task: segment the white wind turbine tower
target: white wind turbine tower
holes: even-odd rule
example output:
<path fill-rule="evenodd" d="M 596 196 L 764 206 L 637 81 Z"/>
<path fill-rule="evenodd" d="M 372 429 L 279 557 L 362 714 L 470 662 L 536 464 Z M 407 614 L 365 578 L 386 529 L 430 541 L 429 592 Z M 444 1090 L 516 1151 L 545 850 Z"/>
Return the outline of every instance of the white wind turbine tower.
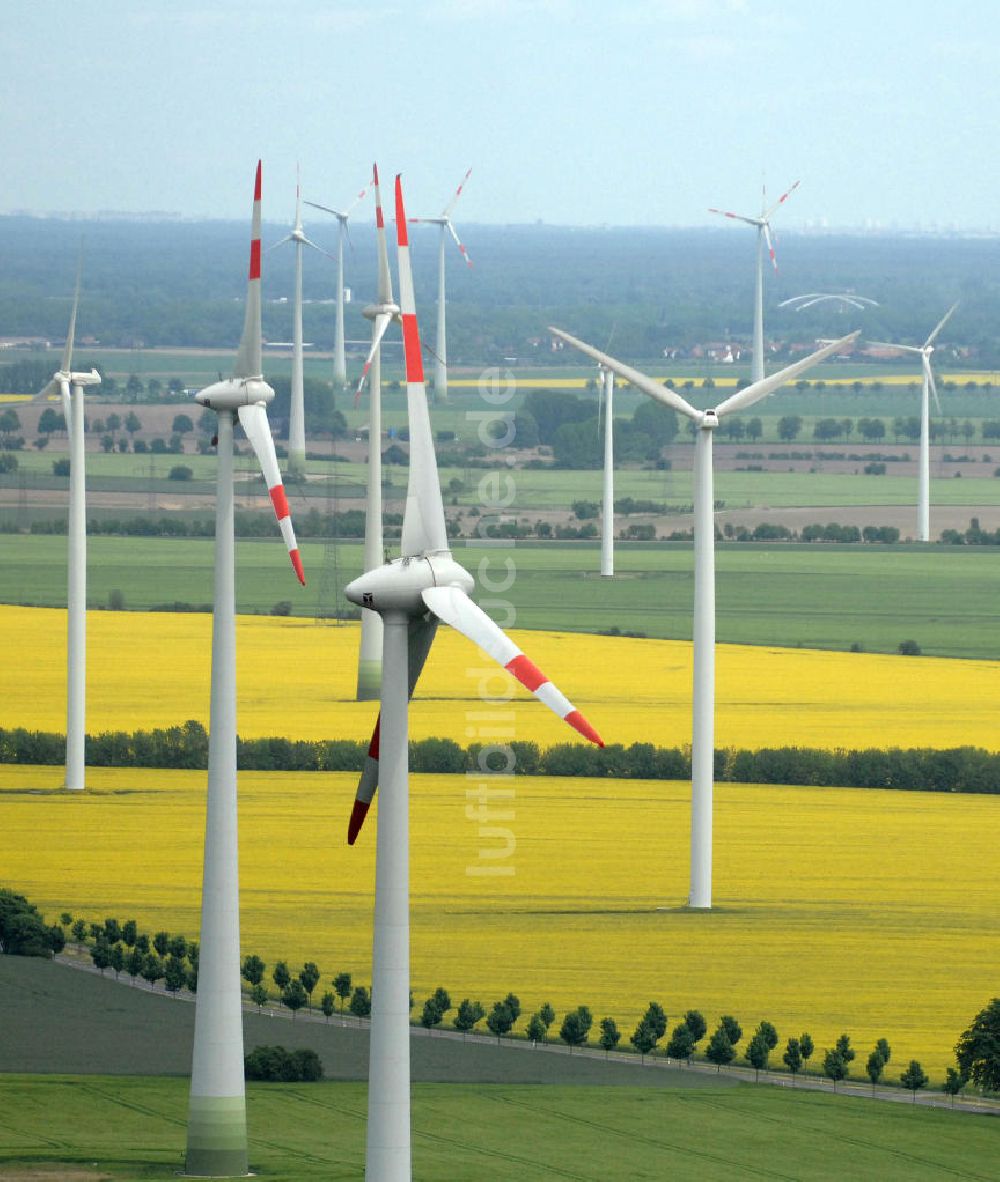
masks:
<path fill-rule="evenodd" d="M 446 402 L 448 394 L 447 371 L 445 261 L 445 231 L 450 234 L 468 266 L 472 267 L 472 262 L 465 247 L 459 238 L 452 222 L 451 215 L 471 174 L 471 167 L 466 173 L 452 198 L 438 217 L 410 218 L 411 223 L 435 224 L 440 227 L 438 262 L 438 292 L 434 389 L 436 399 Z"/>
<path fill-rule="evenodd" d="M 67 719 L 65 777 L 65 789 L 81 792 L 85 787 L 86 667 L 86 590 L 87 568 L 84 411 L 85 388 L 101 381 L 96 370 L 76 373 L 71 369 L 80 286 L 80 265 L 78 264 L 76 284 L 68 332 L 59 369 L 36 399 L 45 399 L 55 392 L 59 392 L 66 424 L 70 454 L 70 476 L 67 539 L 68 545 L 67 630 Z"/>
<path fill-rule="evenodd" d="M 304 234 L 301 217 L 301 190 L 297 171 L 295 218 L 292 232 L 268 249 L 272 250 L 288 242 L 295 243 L 295 261 L 293 307 L 293 349 L 290 397 L 288 463 L 288 475 L 301 479 L 305 474 L 304 387 L 302 301 L 302 262 L 303 248 L 307 246 L 324 255 L 331 257 Z"/>
<path fill-rule="evenodd" d="M 376 226 L 378 261 L 378 287 L 377 302 L 366 307 L 363 313 L 372 323 L 372 344 L 359 381 L 355 397 L 356 405 L 369 374 L 369 458 L 363 563 L 366 573 L 384 562 L 382 519 L 381 402 L 380 348 L 382 339 L 392 320 L 399 317 L 399 307 L 394 302 L 387 253 L 384 218 L 376 163 L 373 167 L 373 184 L 376 208 Z M 361 632 L 356 694 L 356 700 L 371 700 L 379 697 L 381 683 L 383 630 L 381 615 L 363 607 L 361 615 Z"/>
<path fill-rule="evenodd" d="M 474 579 L 451 557 L 426 397 L 408 244 L 408 231 L 399 176 L 395 196 L 400 292 L 410 437 L 410 464 L 400 557 L 360 576 L 346 587 L 348 600 L 379 613 L 384 621 L 384 648 L 380 714 L 350 822 L 349 842 L 355 839 L 378 782 L 382 791 L 377 827 L 376 871 L 366 1169 L 367 1182 L 411 1182 L 409 1036 L 409 952 L 408 701 L 441 619 L 469 638 L 578 731 L 596 743 L 602 742 L 589 723 L 470 598 Z"/>
<path fill-rule="evenodd" d="M 307 201 L 306 204 L 333 215 L 338 221 L 337 276 L 336 318 L 335 333 L 333 379 L 335 385 L 344 386 L 347 381 L 344 335 L 344 241 L 347 232 L 347 224 L 351 213 L 368 192 L 365 186 L 345 209 L 340 210 L 313 202 Z"/>
<path fill-rule="evenodd" d="M 560 330 L 551 327 L 550 331 L 641 391 L 692 420 L 697 425 L 694 468 L 694 574 L 692 783 L 690 907 L 706 909 L 712 906 L 712 806 L 714 757 L 715 653 L 715 544 L 712 438 L 721 418 L 743 411 L 856 339 L 857 332 L 830 344 L 773 375 L 739 390 L 714 409 L 701 411 L 690 405 L 679 393 Z"/>
<path fill-rule="evenodd" d="M 234 534 L 233 503 L 233 425 L 237 416 L 259 460 L 292 565 L 301 583 L 305 581 L 265 410 L 275 393 L 263 378 L 261 357 L 260 228 L 261 167 L 258 161 L 255 182 L 245 321 L 232 378 L 212 384 L 195 396 L 198 402 L 218 412 L 217 494 L 208 779 L 200 939 L 201 944 L 190 1093 L 185 1173 L 196 1176 L 234 1176 L 247 1174 L 247 1144 L 241 999 L 237 804 Z"/>
<path fill-rule="evenodd" d="M 939 322 L 921 347 L 883 342 L 868 342 L 875 345 L 920 354 L 922 369 L 922 386 L 920 428 L 917 529 L 919 541 L 926 542 L 930 541 L 929 500 L 930 466 L 929 459 L 930 426 L 929 421 L 929 397 L 932 392 L 939 415 L 941 409 L 930 361 L 935 340 L 958 306 L 957 301 Z"/>
<path fill-rule="evenodd" d="M 776 255 L 770 222 L 776 211 L 798 187 L 801 182 L 797 181 L 769 208 L 766 201 L 766 190 L 762 189 L 762 201 L 761 214 L 757 217 L 742 215 L 729 211 L 712 208 L 708 211 L 757 227 L 757 253 L 755 279 L 755 297 L 751 380 L 755 383 L 764 378 L 763 298 L 763 255 L 766 247 L 775 271 L 777 271 Z"/>
<path fill-rule="evenodd" d="M 602 577 L 614 577 L 614 512 L 613 421 L 614 372 L 602 366 L 598 368 L 601 385 L 600 399 L 603 395 L 604 423 L 603 489 L 601 552 L 601 568 L 600 572 Z"/>

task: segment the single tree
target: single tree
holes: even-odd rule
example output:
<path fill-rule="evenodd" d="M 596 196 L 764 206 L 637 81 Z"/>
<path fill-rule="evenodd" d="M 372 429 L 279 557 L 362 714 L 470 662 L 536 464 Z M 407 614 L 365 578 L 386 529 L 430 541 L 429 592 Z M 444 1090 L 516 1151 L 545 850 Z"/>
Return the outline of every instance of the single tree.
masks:
<path fill-rule="evenodd" d="M 732 1047 L 735 1047 L 742 1037 L 742 1028 L 736 1019 L 730 1015 L 725 1015 L 720 1018 L 720 1027 L 724 1030 L 729 1041 Z"/>
<path fill-rule="evenodd" d="M 667 1027 L 667 1016 L 661 1005 L 657 1002 L 651 1001 L 643 1017 L 643 1021 L 647 1023 L 655 1033 L 658 1040 L 664 1037 Z"/>
<path fill-rule="evenodd" d="M 498 1045 L 501 1037 L 509 1032 L 514 1023 L 514 1018 L 510 1010 L 503 1001 L 497 1001 L 486 1018 L 486 1022 L 489 1029 L 497 1038 Z"/>
<path fill-rule="evenodd" d="M 766 1070 L 769 1054 L 768 1038 L 758 1028 L 747 1046 L 745 1053 L 746 1060 L 755 1069 L 755 1082 L 759 1082 L 759 1074 L 762 1069 Z"/>
<path fill-rule="evenodd" d="M 136 937 L 135 946 L 143 955 L 149 954 L 151 946 L 149 936 L 145 933 L 138 933 Z"/>
<path fill-rule="evenodd" d="M 510 991 L 503 1000 L 504 1006 L 505 1004 L 512 1016 L 513 1022 L 516 1023 L 521 1013 L 521 1005 L 518 997 Z"/>
<path fill-rule="evenodd" d="M 955 1049 L 959 1071 L 964 1078 L 983 1090 L 1000 1091 L 1000 997 L 997 997 L 977 1014 L 968 1028 L 960 1037 Z"/>
<path fill-rule="evenodd" d="M 633 1047 L 640 1053 L 641 1059 L 644 1063 L 645 1054 L 651 1053 L 654 1049 L 658 1040 L 655 1032 L 644 1017 L 639 1022 L 629 1040 Z"/>
<path fill-rule="evenodd" d="M 110 950 L 110 966 L 115 974 L 115 979 L 118 980 L 120 974 L 125 967 L 125 953 L 121 943 L 115 943 Z"/>
<path fill-rule="evenodd" d="M 546 1002 L 540 1008 L 538 1012 L 539 1016 L 547 1028 L 551 1027 L 555 1017 L 555 1012 L 550 1003 Z"/>
<path fill-rule="evenodd" d="M 334 991 L 340 1002 L 340 1012 L 343 1013 L 344 1004 L 351 995 L 352 987 L 352 979 L 350 973 L 343 972 L 336 975 L 332 980 Z"/>
<path fill-rule="evenodd" d="M 599 1042 L 601 1046 L 605 1051 L 607 1057 L 610 1051 L 616 1048 L 620 1040 L 621 1036 L 613 1017 L 606 1017 L 601 1020 L 600 1027 L 600 1035 Z"/>
<path fill-rule="evenodd" d="M 156 933 L 152 940 L 153 947 L 156 952 L 161 958 L 167 956 L 170 939 L 169 933 L 162 931 Z"/>
<path fill-rule="evenodd" d="M 442 1018 L 452 1007 L 452 1003 L 449 992 L 442 987 L 438 987 L 433 994 L 433 1000 L 441 1012 Z"/>
<path fill-rule="evenodd" d="M 291 980 L 291 975 L 287 963 L 283 961 L 278 961 L 272 972 L 272 978 L 280 993 L 287 987 Z"/>
<path fill-rule="evenodd" d="M 107 418 L 105 424 L 107 431 L 113 435 L 121 429 L 122 424 L 120 416 L 116 413 L 112 413 Z"/>
<path fill-rule="evenodd" d="M 425 1001 L 420 1018 L 420 1022 L 423 1027 L 430 1030 L 441 1023 L 444 1014 L 433 996 Z"/>
<path fill-rule="evenodd" d="M 250 954 L 245 957 L 241 970 L 241 974 L 251 987 L 259 984 L 262 980 L 266 968 L 266 964 L 257 954 Z"/>
<path fill-rule="evenodd" d="M 799 1043 L 801 1056 L 804 1064 L 811 1058 L 814 1052 L 814 1043 L 809 1033 L 805 1032 L 800 1036 Z"/>
<path fill-rule="evenodd" d="M 719 1026 L 710 1038 L 705 1054 L 708 1060 L 716 1065 L 717 1071 L 721 1070 L 721 1066 L 730 1064 L 735 1055 L 733 1044 L 729 1037 L 721 1021 Z"/>
<path fill-rule="evenodd" d="M 130 948 L 135 946 L 138 933 L 137 926 L 137 921 L 134 919 L 128 919 L 122 926 L 122 932 L 121 937 L 124 944 Z"/>
<path fill-rule="evenodd" d="M 942 1086 L 945 1093 L 949 1095 L 952 1106 L 954 1105 L 955 1099 L 961 1092 L 968 1081 L 959 1071 L 952 1067 L 946 1068 L 946 1076 L 944 1084 Z"/>
<path fill-rule="evenodd" d="M 320 1008 L 327 1022 L 335 1011 L 335 998 L 332 992 L 328 991 L 323 994 L 320 1003 Z"/>
<path fill-rule="evenodd" d="M 267 989 L 262 983 L 258 982 L 253 985 L 250 992 L 251 1000 L 257 1007 L 259 1012 L 268 1003 L 268 996 Z"/>
<path fill-rule="evenodd" d="M 141 971 L 141 976 L 149 983 L 151 990 L 155 985 L 156 981 L 162 978 L 164 973 L 163 964 L 159 956 L 152 952 L 149 952 L 143 955 Z"/>
<path fill-rule="evenodd" d="M 797 1074 L 802 1067 L 803 1061 L 801 1051 L 800 1040 L 793 1038 L 789 1038 L 783 1056 L 783 1061 L 792 1076 L 793 1088 L 795 1084 L 795 1078 Z"/>
<path fill-rule="evenodd" d="M 915 1059 L 910 1061 L 908 1067 L 900 1076 L 900 1080 L 904 1087 L 912 1091 L 914 1105 L 917 1091 L 927 1086 L 929 1078 L 924 1072 L 920 1063 Z"/>
<path fill-rule="evenodd" d="M 836 1093 L 836 1084 L 847 1076 L 847 1064 L 842 1054 L 836 1048 L 826 1051 L 823 1068 L 825 1075 L 833 1081 L 833 1089 Z"/>
<path fill-rule="evenodd" d="M 850 1037 L 846 1034 L 842 1034 L 838 1039 L 836 1043 L 835 1049 L 842 1057 L 847 1065 L 856 1058 L 856 1052 L 850 1047 Z"/>
<path fill-rule="evenodd" d="M 866 1064 L 866 1071 L 871 1082 L 873 1096 L 884 1071 L 886 1064 L 885 1060 L 876 1047 L 869 1055 Z"/>
<path fill-rule="evenodd" d="M 313 962 L 306 962 L 303 966 L 299 973 L 299 979 L 305 989 L 307 996 L 308 1004 L 311 1009 L 311 1002 L 312 994 L 320 978 L 320 971 L 317 965 Z"/>
<path fill-rule="evenodd" d="M 576 1010 L 568 1013 L 565 1017 L 560 1030 L 560 1039 L 570 1047 L 571 1053 L 574 1046 L 582 1046 L 587 1042 L 589 1031 L 592 1025 L 592 1014 L 587 1006 L 579 1006 Z"/>
<path fill-rule="evenodd" d="M 296 978 L 290 980 L 281 992 L 281 1003 L 292 1011 L 293 1022 L 298 1010 L 306 1004 L 307 1000 L 306 991 L 300 979 Z"/>
<path fill-rule="evenodd" d="M 362 1018 L 371 1014 L 371 998 L 369 990 L 365 987 L 359 985 L 354 988 L 349 1005 L 350 1012 L 357 1018 L 359 1026 Z"/>
<path fill-rule="evenodd" d="M 777 1047 L 779 1040 L 777 1032 L 774 1026 L 768 1021 L 764 1020 L 759 1025 L 755 1034 L 759 1034 L 764 1040 L 767 1046 L 769 1052 L 773 1050 Z"/>
<path fill-rule="evenodd" d="M 875 1049 L 881 1056 L 886 1065 L 891 1061 L 891 1046 L 885 1038 L 879 1038 L 875 1045 Z"/>
<path fill-rule="evenodd" d="M 700 1011 L 692 1009 L 686 1012 L 683 1020 L 690 1030 L 692 1035 L 693 1043 L 696 1044 L 704 1037 L 707 1032 L 707 1024 L 704 1017 Z"/>
<path fill-rule="evenodd" d="M 134 411 L 130 411 L 124 421 L 124 427 L 127 433 L 132 437 L 141 429 L 142 425 L 140 420 Z"/>
<path fill-rule="evenodd" d="M 535 1046 L 540 1042 L 545 1042 L 547 1031 L 547 1027 L 537 1012 L 530 1017 L 526 1030 L 527 1037 L 531 1040 L 533 1046 Z"/>
<path fill-rule="evenodd" d="M 131 982 L 134 984 L 136 977 L 141 975 L 143 960 L 143 955 L 138 949 L 133 947 L 129 952 L 125 960 L 125 969 L 129 974 Z"/>
<path fill-rule="evenodd" d="M 165 989 L 170 992 L 176 993 L 185 985 L 187 977 L 187 970 L 182 958 L 171 955 L 164 964 L 164 975 Z"/>
<path fill-rule="evenodd" d="M 104 922 L 104 938 L 110 946 L 120 941 L 122 936 L 121 927 L 117 919 L 113 918 L 106 918 Z"/>
<path fill-rule="evenodd" d="M 183 435 L 194 431 L 194 425 L 192 419 L 186 414 L 181 413 L 175 416 L 172 423 L 172 433 Z"/>
<path fill-rule="evenodd" d="M 87 923 L 82 919 L 76 919 L 71 928 L 71 933 L 74 939 L 79 943 L 85 943 L 87 938 Z"/>
<path fill-rule="evenodd" d="M 91 958 L 94 965 L 100 972 L 102 976 L 111 963 L 111 954 L 109 945 L 103 940 L 98 940 L 91 949 Z"/>
<path fill-rule="evenodd" d="M 453 1021 L 454 1027 L 465 1035 L 474 1028 L 479 1021 L 485 1016 L 485 1010 L 479 1002 L 464 998 L 459 1005 Z"/>
<path fill-rule="evenodd" d="M 670 1058 L 689 1062 L 694 1049 L 695 1041 L 693 1032 L 686 1022 L 680 1022 L 673 1030 L 669 1041 L 665 1049 L 666 1055 Z"/>

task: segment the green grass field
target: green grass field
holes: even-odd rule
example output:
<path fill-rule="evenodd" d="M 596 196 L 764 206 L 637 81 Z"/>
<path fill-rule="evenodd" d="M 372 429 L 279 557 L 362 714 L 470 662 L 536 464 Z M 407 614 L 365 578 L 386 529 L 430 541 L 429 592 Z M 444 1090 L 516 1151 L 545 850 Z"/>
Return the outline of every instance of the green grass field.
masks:
<path fill-rule="evenodd" d="M 547 1179 L 587 1180 L 680 1178 L 697 1180 L 878 1178 L 882 1182 L 914 1182 L 951 1177 L 970 1179 L 997 1179 L 996 1129 L 988 1118 L 745 1084 L 724 1090 L 567 1088 L 537 1086 L 424 1084 L 413 1086 L 413 1178 L 430 1182 L 526 1182 Z M 182 1166 L 188 1081 L 182 1079 L 8 1076 L 0 1078 L 0 1178 L 18 1178 L 17 1167 L 54 1166 L 53 1178 L 171 1179 Z M 249 1085 L 250 1168 L 274 1182 L 297 1182 L 306 1178 L 359 1179 L 363 1178 L 366 1089 L 362 1084 L 328 1083 L 309 1085 Z"/>
<path fill-rule="evenodd" d="M 860 642 L 868 651 L 894 651 L 903 639 L 915 639 L 926 654 L 962 657 L 1000 657 L 1000 607 L 996 595 L 1000 556 L 993 548 L 826 546 L 747 547 L 733 544 L 718 549 L 718 638 L 722 642 L 843 649 Z M 508 556 L 515 564 L 516 578 L 507 594 L 520 627 L 595 631 L 615 626 L 665 638 L 690 638 L 693 591 L 692 556 L 690 545 L 618 546 L 616 579 L 599 578 L 597 543 L 529 544 L 488 550 L 494 573 Z M 90 538 L 88 597 L 91 607 L 106 607 L 111 589 L 122 590 L 127 607 L 138 609 L 177 601 L 203 605 L 211 603 L 213 547 L 209 539 Z M 303 591 L 290 578 L 285 550 L 277 537 L 272 541 L 241 541 L 237 547 L 237 602 L 240 612 L 268 611 L 278 601 L 289 600 L 294 614 L 323 615 L 345 606 L 341 588 L 360 571 L 361 545 L 306 543 L 301 547 L 309 584 Z M 0 534 L 0 602 L 58 606 L 65 604 L 65 538 Z M 459 543 L 455 555 L 475 573 L 484 553 Z"/>

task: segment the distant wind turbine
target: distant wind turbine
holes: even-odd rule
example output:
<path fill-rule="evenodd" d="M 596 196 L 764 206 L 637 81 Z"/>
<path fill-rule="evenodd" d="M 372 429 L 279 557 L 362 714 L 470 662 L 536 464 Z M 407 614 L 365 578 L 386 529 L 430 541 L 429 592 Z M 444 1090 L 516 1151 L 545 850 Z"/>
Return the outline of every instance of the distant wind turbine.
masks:
<path fill-rule="evenodd" d="M 781 308 L 791 308 L 795 311 L 799 312 L 822 303 L 832 303 L 851 307 L 859 311 L 863 311 L 867 308 L 879 306 L 876 300 L 850 293 L 806 293 L 781 301 L 777 306 Z"/>
<path fill-rule="evenodd" d="M 603 393 L 604 415 L 603 493 L 602 510 L 601 565 L 600 573 L 604 577 L 614 577 L 614 452 L 613 430 L 614 372 L 602 366 L 599 370 L 599 379 Z"/>
<path fill-rule="evenodd" d="M 303 332 L 302 313 L 302 264 L 303 247 L 307 246 L 326 256 L 331 257 L 304 234 L 301 217 L 301 189 L 297 169 L 295 220 L 292 232 L 268 249 L 272 250 L 288 242 L 295 243 L 295 270 L 293 304 L 293 346 L 289 422 L 288 471 L 289 477 L 304 478 L 306 469 L 304 418 Z"/>
<path fill-rule="evenodd" d="M 712 907 L 712 806 L 714 761 L 715 667 L 715 540 L 712 438 L 721 418 L 745 410 L 857 338 L 857 332 L 824 347 L 766 379 L 754 383 L 736 392 L 715 408 L 703 411 L 696 409 L 677 392 L 555 327 L 549 331 L 651 397 L 692 420 L 697 427 L 694 469 L 694 574 L 692 783 L 690 907 L 704 909 Z"/>
<path fill-rule="evenodd" d="M 755 298 L 751 379 L 754 384 L 764 378 L 763 298 L 763 260 L 765 245 L 775 271 L 777 267 L 774 241 L 771 231 L 771 219 L 778 209 L 798 187 L 801 182 L 797 181 L 777 200 L 768 208 L 766 198 L 766 190 L 762 188 L 762 201 L 761 214 L 756 217 L 710 207 L 710 212 L 757 227 L 757 253 L 755 277 Z"/>
<path fill-rule="evenodd" d="M 88 372 L 73 372 L 72 364 L 82 265 L 82 256 L 78 267 L 69 327 L 59 369 L 36 399 L 46 399 L 53 393 L 58 392 L 62 403 L 70 451 L 70 477 L 67 536 L 68 550 L 67 623 L 67 724 L 65 770 L 65 789 L 81 792 L 85 787 L 86 659 L 86 596 L 87 568 L 84 403 L 86 387 L 100 383 L 100 376 L 94 368 Z"/>
<path fill-rule="evenodd" d="M 934 341 L 959 305 L 957 301 L 950 308 L 931 333 L 922 346 L 915 346 L 884 342 L 867 342 L 873 345 L 919 354 L 921 358 L 922 383 L 918 479 L 918 505 L 917 524 L 918 540 L 925 542 L 930 541 L 929 502 L 929 446 L 930 438 L 929 415 L 929 397 L 932 392 L 937 412 L 942 413 L 930 360 L 934 350 Z"/>
<path fill-rule="evenodd" d="M 410 218 L 411 223 L 435 224 L 440 227 L 438 262 L 438 292 L 434 389 L 436 399 L 446 401 L 448 396 L 447 365 L 445 260 L 445 231 L 450 234 L 468 266 L 472 267 L 472 262 L 454 227 L 451 215 L 471 174 L 471 167 L 466 173 L 451 200 L 438 217 Z"/>
<path fill-rule="evenodd" d="M 217 489 L 208 774 L 199 965 L 187 1136 L 186 1175 L 233 1177 L 247 1174 L 247 1140 L 241 999 L 238 853 L 234 521 L 233 492 L 233 427 L 237 416 L 257 456 L 294 571 L 302 585 L 305 579 L 265 409 L 275 393 L 262 376 L 261 345 L 261 167 L 258 161 L 255 180 L 245 322 L 232 376 L 200 391 L 195 400 L 218 413 Z"/>

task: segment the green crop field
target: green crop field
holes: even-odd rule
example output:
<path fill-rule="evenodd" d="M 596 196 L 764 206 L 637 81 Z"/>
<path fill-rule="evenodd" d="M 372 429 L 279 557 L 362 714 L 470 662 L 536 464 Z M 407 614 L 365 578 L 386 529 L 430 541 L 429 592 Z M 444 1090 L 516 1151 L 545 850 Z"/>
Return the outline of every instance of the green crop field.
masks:
<path fill-rule="evenodd" d="M 925 653 L 946 656 L 1000 658 L 1000 607 L 996 594 L 1000 555 L 993 547 L 893 547 L 802 545 L 766 548 L 729 544 L 718 551 L 718 637 L 721 642 L 845 649 L 857 642 L 870 651 L 894 651 L 903 639 L 915 639 Z M 618 546 L 616 579 L 599 578 L 597 542 L 489 548 L 493 572 L 511 558 L 517 578 L 502 598 L 511 602 L 518 627 L 589 631 L 618 627 L 658 637 L 690 638 L 693 590 L 692 557 L 690 545 Z M 88 596 L 91 607 L 104 607 L 113 588 L 122 591 L 127 607 L 137 609 L 178 602 L 204 606 L 211 603 L 213 547 L 208 539 L 94 537 L 90 539 Z M 328 615 L 345 607 L 342 587 L 361 570 L 360 544 L 304 543 L 302 551 L 309 584 L 304 590 L 295 585 L 280 538 L 269 541 L 241 541 L 237 547 L 237 606 L 241 612 L 268 612 L 277 601 L 289 601 L 296 615 Z M 65 538 L 0 534 L 0 602 L 59 607 L 66 602 Z M 455 555 L 475 572 L 485 553 L 459 543 Z"/>
<path fill-rule="evenodd" d="M 522 1182 L 558 1178 L 583 1180 L 680 1178 L 727 1182 L 734 1178 L 785 1179 L 878 1178 L 882 1182 L 915 1182 L 945 1177 L 996 1179 L 996 1130 L 987 1118 L 744 1084 L 726 1089 L 567 1088 L 551 1086 L 417 1084 L 413 1089 L 413 1177 L 430 1182 L 481 1182 L 484 1178 Z M 30 1178 L 29 1168 L 53 1167 L 48 1179 L 172 1179 L 183 1164 L 188 1083 L 183 1079 L 0 1076 L 0 1161 L 5 1179 Z M 250 1168 L 274 1182 L 363 1178 L 366 1089 L 363 1084 L 329 1083 L 306 1085 L 249 1085 Z"/>

